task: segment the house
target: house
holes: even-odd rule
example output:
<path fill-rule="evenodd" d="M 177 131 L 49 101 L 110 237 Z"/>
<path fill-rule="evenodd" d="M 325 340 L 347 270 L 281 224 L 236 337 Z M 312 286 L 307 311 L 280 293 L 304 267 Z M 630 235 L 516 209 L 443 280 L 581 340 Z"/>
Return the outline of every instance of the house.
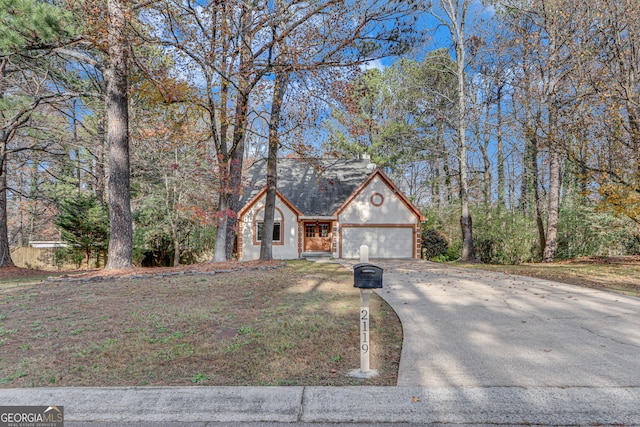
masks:
<path fill-rule="evenodd" d="M 425 218 L 420 212 L 386 175 L 368 160 L 345 160 L 329 159 L 313 161 L 287 158 L 278 160 L 278 178 L 272 252 L 275 259 L 292 259 L 321 254 L 341 258 L 359 258 L 360 245 L 368 245 L 370 258 L 418 258 L 420 254 L 420 224 Z M 251 167 L 248 174 L 250 184 L 241 201 L 242 208 L 239 212 L 238 239 L 238 259 L 243 260 L 259 259 L 266 192 L 266 160 L 259 160 Z"/>

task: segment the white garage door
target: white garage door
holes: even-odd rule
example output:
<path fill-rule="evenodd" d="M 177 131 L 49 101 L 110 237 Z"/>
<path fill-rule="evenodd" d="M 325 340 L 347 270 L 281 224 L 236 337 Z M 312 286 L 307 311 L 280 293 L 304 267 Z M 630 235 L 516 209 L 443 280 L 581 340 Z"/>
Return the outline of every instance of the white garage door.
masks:
<path fill-rule="evenodd" d="M 414 241 L 413 234 L 413 228 L 387 227 L 350 227 L 346 226 L 342 228 L 342 257 L 349 259 L 359 258 L 360 245 L 367 245 L 369 248 L 369 258 L 412 258 Z"/>

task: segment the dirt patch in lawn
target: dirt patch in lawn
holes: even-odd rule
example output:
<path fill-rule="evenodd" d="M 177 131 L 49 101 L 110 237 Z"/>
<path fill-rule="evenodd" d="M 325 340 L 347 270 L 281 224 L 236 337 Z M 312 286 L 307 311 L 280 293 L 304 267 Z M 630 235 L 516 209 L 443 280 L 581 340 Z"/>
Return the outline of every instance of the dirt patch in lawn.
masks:
<path fill-rule="evenodd" d="M 29 269 L 12 266 L 10 267 L 4 267 L 0 268 L 0 283 L 17 282 L 22 279 L 29 278 L 33 278 L 40 279 L 48 277 L 48 276 L 65 274 L 60 272 L 54 272 L 45 270 Z"/>
<path fill-rule="evenodd" d="M 190 266 L 189 271 L 227 270 L 222 275 L 195 274 L 143 277 L 136 271 L 121 272 L 118 279 L 86 282 L 69 281 L 20 284 L 3 288 L 0 300 L 0 387 L 59 386 L 225 385 L 395 385 L 401 349 L 402 330 L 397 316 L 383 300 L 374 295 L 371 302 L 371 367 L 380 371 L 380 376 L 369 380 L 356 380 L 345 375 L 359 366 L 359 293 L 353 286 L 352 273 L 337 264 L 325 264 L 297 261 L 278 268 L 262 265 L 222 265 Z"/>
<path fill-rule="evenodd" d="M 22 286 L 28 284 L 35 284 L 40 283 L 49 277 L 53 277 L 71 273 L 73 272 L 54 272 L 45 270 L 29 269 L 12 266 L 13 267 L 4 267 L 0 268 L 0 291 L 4 291 L 16 286 Z"/>
<path fill-rule="evenodd" d="M 0 280 L 18 279 L 22 277 L 43 276 L 51 273 L 43 270 L 27 269 L 13 266 L 11 267 L 6 267 L 0 268 Z"/>
<path fill-rule="evenodd" d="M 584 257 L 552 263 L 526 264 L 512 266 L 477 264 L 464 264 L 465 267 L 476 268 L 534 277 L 593 288 L 603 289 L 637 297 L 640 296 L 640 256 L 624 256 L 622 257 Z"/>

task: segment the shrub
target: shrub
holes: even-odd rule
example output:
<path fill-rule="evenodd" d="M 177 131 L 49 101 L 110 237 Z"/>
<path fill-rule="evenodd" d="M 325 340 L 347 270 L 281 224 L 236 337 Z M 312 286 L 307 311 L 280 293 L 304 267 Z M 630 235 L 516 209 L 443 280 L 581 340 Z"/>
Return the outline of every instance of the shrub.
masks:
<path fill-rule="evenodd" d="M 433 259 L 440 256 L 446 256 L 449 246 L 446 236 L 440 231 L 430 228 L 423 228 L 421 234 L 421 245 L 423 257 L 427 259 Z"/>
<path fill-rule="evenodd" d="M 53 222 L 60 231 L 62 239 L 69 243 L 72 251 L 71 257 L 76 263 L 84 257 L 88 268 L 91 257 L 107 248 L 109 237 L 109 217 L 106 207 L 98 201 L 94 194 L 75 193 L 58 201 L 58 213 Z"/>
<path fill-rule="evenodd" d="M 134 232 L 134 242 L 133 259 L 134 264 L 148 267 L 155 266 L 167 266 L 171 265 L 173 250 L 173 243 L 169 231 L 160 227 L 138 227 Z"/>
<path fill-rule="evenodd" d="M 532 219 L 526 217 L 520 212 L 512 212 L 501 209 L 489 208 L 480 208 L 474 214 L 474 245 L 478 259 L 484 263 L 503 264 L 519 264 L 525 262 L 531 262 L 536 260 L 536 226 Z"/>
<path fill-rule="evenodd" d="M 558 234 L 558 242 L 557 259 L 568 259 L 583 256 L 617 256 L 638 253 L 640 249 L 639 232 L 638 226 L 625 217 L 618 217 L 607 211 L 600 210 L 594 205 L 567 198 L 561 207 Z"/>
<path fill-rule="evenodd" d="M 627 254 L 632 255 L 640 255 L 640 233 L 636 231 L 637 232 L 631 233 L 627 236 L 625 249 Z"/>
<path fill-rule="evenodd" d="M 494 207 L 474 206 L 472 212 L 473 220 L 474 246 L 478 259 L 485 263 L 508 264 L 516 264 L 535 261 L 537 254 L 535 250 L 537 242 L 536 225 L 532 218 L 528 218 L 522 211 L 510 211 Z M 426 211 L 428 228 L 423 229 L 423 248 L 425 244 L 424 231 L 432 229 L 438 233 L 448 244 L 446 250 L 432 258 L 441 261 L 451 261 L 459 259 L 462 251 L 461 233 L 459 219 L 459 208 L 453 205 L 439 211 L 433 210 Z M 437 237 L 431 236 L 429 242 L 433 241 Z"/>

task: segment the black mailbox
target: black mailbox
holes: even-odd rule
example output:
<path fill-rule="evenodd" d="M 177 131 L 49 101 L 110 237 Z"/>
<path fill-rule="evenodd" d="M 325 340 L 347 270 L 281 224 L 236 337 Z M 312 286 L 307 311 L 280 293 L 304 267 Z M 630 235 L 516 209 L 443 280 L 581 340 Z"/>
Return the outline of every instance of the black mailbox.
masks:
<path fill-rule="evenodd" d="M 375 265 L 367 263 L 359 263 L 354 266 L 354 287 L 366 289 L 382 288 L 383 269 Z"/>

